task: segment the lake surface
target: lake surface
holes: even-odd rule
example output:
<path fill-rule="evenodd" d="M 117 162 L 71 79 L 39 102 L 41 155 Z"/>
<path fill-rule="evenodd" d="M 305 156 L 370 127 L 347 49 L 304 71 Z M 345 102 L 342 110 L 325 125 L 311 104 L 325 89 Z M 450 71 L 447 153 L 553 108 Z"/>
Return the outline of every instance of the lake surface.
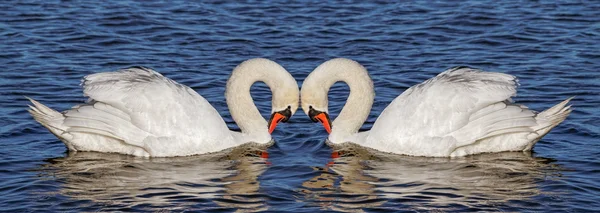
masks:
<path fill-rule="evenodd" d="M 77 1 L 35 1 L 0 2 L 0 212 L 174 211 L 244 212 L 263 211 L 315 212 L 326 211 L 357 212 L 439 211 L 449 212 L 486 211 L 584 212 L 600 210 L 600 3 L 556 3 L 529 1 L 500 4 L 490 1 L 400 3 L 396 4 L 351 2 L 324 3 L 262 2 L 231 3 L 223 2 L 191 3 L 184 1 L 169 2 L 123 1 L 108 3 Z M 223 153 L 218 155 L 147 159 L 121 155 L 88 152 L 68 153 L 63 143 L 34 121 L 26 111 L 26 95 L 60 111 L 85 101 L 79 84 L 82 77 L 95 72 L 110 71 L 137 65 L 150 67 L 175 80 L 193 88 L 219 110 L 232 129 L 236 129 L 227 109 L 223 94 L 226 80 L 232 69 L 242 61 L 256 57 L 265 57 L 281 63 L 300 83 L 316 66 L 331 58 L 344 57 L 356 60 L 367 68 L 375 83 L 377 95 L 373 109 L 364 129 L 369 129 L 379 113 L 402 91 L 451 67 L 462 65 L 519 76 L 521 85 L 515 100 L 539 112 L 573 95 L 574 110 L 567 120 L 536 144 L 532 153 L 496 153 L 454 159 L 375 155 L 360 155 L 331 159 L 331 149 L 324 143 L 327 135 L 322 126 L 311 122 L 300 109 L 288 123 L 280 125 L 274 133 L 276 144 L 269 149 L 269 159 Z M 349 87 L 338 82 L 330 93 L 330 110 L 334 118 L 347 97 Z M 270 92 L 263 83 L 253 86 L 252 96 L 266 118 L 270 111 Z"/>

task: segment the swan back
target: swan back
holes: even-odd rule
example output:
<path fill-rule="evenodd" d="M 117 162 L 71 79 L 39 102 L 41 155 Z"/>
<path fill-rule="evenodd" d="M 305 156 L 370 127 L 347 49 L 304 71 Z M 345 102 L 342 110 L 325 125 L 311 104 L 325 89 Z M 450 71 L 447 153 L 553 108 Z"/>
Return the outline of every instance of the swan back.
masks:
<path fill-rule="evenodd" d="M 167 78 L 151 69 L 140 67 L 133 67 L 115 72 L 105 72 L 88 75 L 83 80 L 84 95 L 91 99 L 90 103 L 97 102 L 105 103 L 116 109 L 111 111 L 131 122 L 140 129 L 153 134 L 165 136 L 184 135 L 191 137 L 203 137 L 213 132 L 222 132 L 228 129 L 217 110 L 205 99 L 192 89 Z M 181 131 L 192 127 L 197 131 Z"/>
<path fill-rule="evenodd" d="M 405 137 L 414 135 L 429 136 L 441 136 L 456 130 L 469 122 L 469 115 L 483 108 L 495 103 L 506 101 L 512 96 L 516 95 L 517 79 L 511 75 L 494 72 L 487 72 L 467 67 L 458 67 L 447 70 L 422 83 L 412 86 L 392 101 L 389 106 L 385 108 L 376 121 L 372 129 L 373 134 L 390 134 L 401 135 Z"/>
<path fill-rule="evenodd" d="M 138 67 L 133 67 L 115 72 L 106 72 L 89 75 L 85 77 L 82 83 L 84 91 L 84 95 L 90 98 L 87 103 L 78 105 L 63 113 L 59 113 L 33 101 L 32 115 L 52 132 L 60 136 L 70 150 L 112 152 L 142 156 L 181 156 L 219 151 L 237 144 L 218 112 L 201 96 L 189 87 L 177 83 L 148 68 Z"/>

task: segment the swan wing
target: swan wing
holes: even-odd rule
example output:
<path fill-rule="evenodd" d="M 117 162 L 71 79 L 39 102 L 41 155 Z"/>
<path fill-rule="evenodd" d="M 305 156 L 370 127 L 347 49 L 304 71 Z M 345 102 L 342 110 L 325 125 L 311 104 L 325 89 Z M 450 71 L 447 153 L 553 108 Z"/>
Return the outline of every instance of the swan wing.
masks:
<path fill-rule="evenodd" d="M 84 95 L 90 98 L 90 103 L 97 103 L 93 106 L 99 106 L 108 105 L 103 110 L 114 108 L 110 111 L 114 118 L 123 118 L 117 122 L 126 122 L 130 128 L 115 132 L 127 132 L 115 136 L 120 139 L 135 146 L 145 146 L 148 141 L 160 141 L 167 144 L 170 137 L 179 143 L 195 139 L 199 141 L 217 141 L 231 135 L 225 123 L 215 108 L 211 106 L 207 100 L 190 88 L 165 77 L 151 69 L 140 67 L 134 67 L 113 72 L 98 73 L 86 76 L 83 80 Z M 133 130 L 145 133 L 144 137 L 140 137 L 142 133 L 137 133 Z"/>
<path fill-rule="evenodd" d="M 422 83 L 409 88 L 394 100 L 381 114 L 373 126 L 371 135 L 377 135 L 378 139 L 388 138 L 397 141 L 403 138 L 411 141 L 406 143 L 422 143 L 414 146 L 418 149 L 425 149 L 425 140 L 432 141 L 443 141 L 454 144 L 446 148 L 451 149 L 473 143 L 482 138 L 513 131 L 530 131 L 529 126 L 535 125 L 534 113 L 524 107 L 511 103 L 510 97 L 516 95 L 517 79 L 511 75 L 493 72 L 488 72 L 466 67 L 456 67 L 448 70 Z"/>

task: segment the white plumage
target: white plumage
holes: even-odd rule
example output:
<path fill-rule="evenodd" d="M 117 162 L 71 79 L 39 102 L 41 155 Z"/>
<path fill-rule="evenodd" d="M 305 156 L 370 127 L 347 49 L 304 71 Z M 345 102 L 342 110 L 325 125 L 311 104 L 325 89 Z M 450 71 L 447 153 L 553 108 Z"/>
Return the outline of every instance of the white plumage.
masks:
<path fill-rule="evenodd" d="M 333 124 L 329 138 L 332 143 L 352 142 L 382 151 L 417 156 L 461 156 L 489 152 L 514 151 L 528 151 L 542 137 L 567 117 L 571 110 L 567 105 L 570 98 L 543 112 L 537 113 L 520 104 L 513 103 L 510 98 L 516 95 L 517 80 L 514 76 L 493 72 L 486 72 L 466 67 L 459 67 L 448 70 L 422 83 L 409 88 L 395 99 L 380 115 L 370 131 L 358 133 L 358 130 L 368 115 L 374 98 L 374 92 L 371 80 L 368 76 L 366 69 L 356 62 L 346 59 L 333 59 L 322 64 L 307 77 L 302 88 L 302 107 L 306 112 L 310 106 L 319 111 L 327 112 L 326 93 L 330 86 L 330 82 L 342 81 L 347 82 L 351 90 L 348 101 Z"/>
<path fill-rule="evenodd" d="M 251 59 L 240 64 L 233 72 L 227 87 L 228 100 L 232 115 L 240 127 L 245 127 L 241 133 L 230 131 L 216 109 L 205 99 L 189 87 L 180 84 L 150 69 L 140 67 L 111 72 L 93 74 L 85 77 L 82 82 L 85 96 L 90 98 L 87 103 L 75 106 L 71 109 L 61 113 L 53 110 L 32 99 L 33 105 L 29 111 L 35 119 L 65 143 L 69 150 L 78 151 L 88 151 L 111 152 L 141 156 L 154 156 L 158 157 L 194 155 L 219 151 L 248 142 L 267 143 L 272 141 L 265 120 L 260 114 L 251 100 L 231 100 L 250 96 L 249 89 L 255 81 L 263 81 L 270 86 L 272 91 L 279 91 L 273 94 L 273 110 L 281 110 L 290 107 L 294 112 L 298 105 L 298 90 L 295 79 L 284 69 L 276 63 L 266 59 Z M 253 123 L 265 123 L 259 127 Z M 241 112 L 244 107 L 247 111 Z"/>

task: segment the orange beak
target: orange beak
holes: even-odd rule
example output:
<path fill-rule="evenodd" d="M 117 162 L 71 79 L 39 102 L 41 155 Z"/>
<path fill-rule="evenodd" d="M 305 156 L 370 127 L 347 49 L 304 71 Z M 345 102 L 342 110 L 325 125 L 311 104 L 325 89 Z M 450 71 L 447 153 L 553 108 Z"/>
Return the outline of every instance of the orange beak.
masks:
<path fill-rule="evenodd" d="M 270 135 L 274 130 L 279 122 L 287 122 L 290 117 L 292 116 L 291 108 L 289 105 L 285 110 L 277 111 L 279 112 L 274 112 L 268 122 L 268 129 Z"/>
<path fill-rule="evenodd" d="M 285 116 L 278 112 L 275 112 L 271 117 L 270 122 L 269 120 L 268 129 L 270 135 L 274 130 L 279 122 L 286 118 Z"/>
<path fill-rule="evenodd" d="M 332 127 L 331 122 L 327 113 L 316 110 L 310 106 L 309 109 L 309 113 L 308 113 L 310 118 L 313 122 L 317 122 L 318 121 L 322 123 L 326 131 L 327 131 L 329 135 L 331 132 Z"/>
<path fill-rule="evenodd" d="M 320 113 L 314 117 L 316 119 L 323 124 L 324 127 L 328 133 L 329 135 L 331 132 L 331 127 L 329 119 L 326 113 L 322 112 Z"/>

